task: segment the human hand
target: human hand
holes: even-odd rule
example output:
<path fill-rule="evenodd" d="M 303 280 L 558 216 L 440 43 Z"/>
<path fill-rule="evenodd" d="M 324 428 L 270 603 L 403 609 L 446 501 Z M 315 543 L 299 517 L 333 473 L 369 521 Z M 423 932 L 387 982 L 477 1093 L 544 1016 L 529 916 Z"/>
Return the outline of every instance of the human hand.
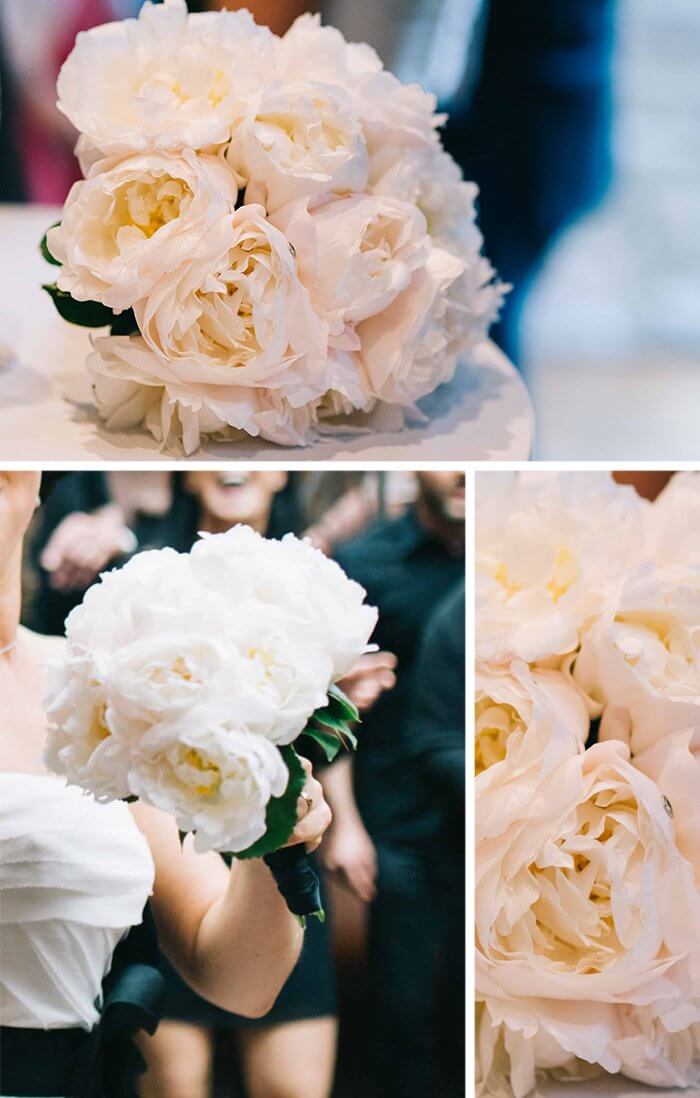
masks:
<path fill-rule="evenodd" d="M 51 535 L 41 555 L 40 562 L 42 568 L 50 573 L 50 583 L 54 589 L 64 591 L 86 589 L 110 562 L 127 550 L 130 533 L 125 527 L 121 511 L 115 507 L 108 507 L 92 514 L 77 512 L 70 514 L 60 522 Z"/>
<path fill-rule="evenodd" d="M 369 710 L 385 690 L 393 689 L 396 683 L 397 658 L 393 653 L 382 651 L 363 655 L 355 666 L 338 684 L 340 688 L 361 712 Z"/>
<path fill-rule="evenodd" d="M 307 776 L 303 791 L 297 802 L 297 825 L 285 846 L 291 846 L 303 843 L 309 853 L 317 849 L 332 820 L 332 812 L 325 798 L 321 783 L 313 776 L 312 763 L 302 756 L 300 760 Z"/>
<path fill-rule="evenodd" d="M 320 856 L 323 863 L 328 872 L 336 875 L 342 885 L 365 902 L 371 902 L 376 894 L 377 862 L 376 850 L 372 841 L 362 822 L 359 818 L 335 824 L 329 833 Z"/>

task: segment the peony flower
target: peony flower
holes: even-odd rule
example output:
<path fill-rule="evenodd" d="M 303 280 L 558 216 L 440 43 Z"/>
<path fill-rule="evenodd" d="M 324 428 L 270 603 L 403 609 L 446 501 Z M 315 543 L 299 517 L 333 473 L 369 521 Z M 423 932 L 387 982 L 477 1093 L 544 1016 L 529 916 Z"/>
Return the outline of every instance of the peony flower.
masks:
<path fill-rule="evenodd" d="M 203 150 L 226 143 L 237 120 L 245 115 L 250 100 L 269 79 L 274 65 L 274 37 L 267 28 L 256 26 L 249 11 L 188 14 L 185 0 L 167 0 L 162 4 L 144 3 L 138 18 L 104 24 L 78 35 L 74 49 L 62 67 L 58 80 L 58 107 L 84 136 L 81 153 L 92 161 L 98 156 L 122 156 L 143 150 Z"/>
<path fill-rule="evenodd" d="M 700 722 L 700 570 L 697 589 L 668 583 L 661 573 L 646 569 L 630 576 L 621 594 L 616 614 L 603 617 L 586 630 L 572 672 L 574 680 L 602 712 L 600 733 L 601 739 L 618 739 L 628 743 L 634 756 L 666 735 Z"/>
<path fill-rule="evenodd" d="M 93 338 L 93 351 L 86 363 L 98 412 L 109 429 L 120 430 L 143 424 L 163 447 L 181 446 L 188 455 L 196 450 L 204 436 L 223 441 L 239 439 L 246 435 L 262 438 L 283 445 L 304 446 L 312 435 L 320 399 L 296 405 L 294 392 L 288 398 L 277 389 L 234 384 L 223 384 L 219 368 L 193 367 L 188 361 L 170 362 L 149 348 L 141 337 L 108 336 Z"/>
<path fill-rule="evenodd" d="M 331 681 L 337 681 L 349 671 L 365 651 L 377 620 L 377 610 L 364 602 L 366 592 L 361 586 L 347 577 L 339 565 L 306 541 L 289 534 L 279 541 L 263 538 L 249 527 L 237 526 L 223 534 L 202 537 L 191 550 L 193 572 L 205 587 L 219 591 L 230 609 L 251 599 L 267 606 L 274 607 L 289 617 L 293 637 L 308 636 L 329 655 L 331 662 Z"/>
<path fill-rule="evenodd" d="M 346 328 L 383 312 L 399 294 L 410 286 L 415 273 L 424 266 L 430 251 L 424 219 L 415 206 L 395 200 L 359 195 L 328 202 L 308 213 L 296 203 L 285 207 L 272 219 L 293 243 L 299 262 L 300 275 L 311 293 L 315 308 L 328 322 L 333 334 L 342 334 Z"/>
<path fill-rule="evenodd" d="M 174 816 L 181 831 L 195 831 L 194 846 L 199 851 L 211 850 L 242 851 L 260 838 L 266 831 L 266 808 L 271 797 L 282 795 L 288 782 L 288 770 L 278 749 L 266 739 L 245 730 L 245 711 L 240 725 L 235 705 L 224 708 L 207 704 L 191 709 L 178 719 L 154 726 L 141 740 L 129 773 L 130 788 L 141 800 Z"/>
<path fill-rule="evenodd" d="M 228 161 L 237 174 L 247 183 L 246 202 L 261 202 L 268 211 L 273 211 L 293 199 L 301 196 L 339 194 L 364 190 L 367 180 L 367 152 L 360 124 L 354 113 L 350 98 L 343 89 L 333 85 L 300 81 L 291 83 L 276 83 L 264 89 L 251 107 L 247 115 L 237 126 L 226 154 Z"/>
<path fill-rule="evenodd" d="M 435 113 L 436 99 L 417 85 L 402 85 L 398 79 L 384 69 L 376 52 L 366 44 L 348 43 L 339 31 L 332 27 L 321 25 L 319 15 L 304 14 L 297 19 L 278 44 L 276 58 L 276 71 L 282 80 L 305 80 L 341 86 L 350 96 L 355 113 L 361 122 L 370 152 L 384 144 L 412 147 L 438 145 L 437 128 L 445 119 Z"/>
<path fill-rule="evenodd" d="M 691 866 L 697 883 L 700 888 L 700 799 L 697 794 L 700 787 L 700 724 L 695 727 L 667 734 L 634 757 L 634 765 L 653 780 L 665 798 L 672 816 L 676 845 Z"/>
<path fill-rule="evenodd" d="M 234 176 L 217 158 L 209 156 L 196 157 L 188 149 L 179 157 L 153 153 L 131 156 L 73 186 L 65 202 L 61 224 L 48 231 L 48 247 L 63 265 L 57 286 L 79 301 L 99 301 L 118 311 L 128 308 L 153 291 L 165 272 L 178 270 L 190 262 L 208 229 L 236 207 L 237 188 Z"/>
<path fill-rule="evenodd" d="M 476 797 L 476 991 L 482 1005 L 479 1037 L 481 1094 L 500 1094 L 508 1084 L 516 1098 L 530 1094 L 539 1068 L 577 1072 L 577 1060 L 657 1086 L 696 1085 L 700 1079 L 698 1060 L 676 1052 L 700 1021 L 698 927 L 700 923 L 700 896 L 690 866 L 676 846 L 671 807 L 656 784 L 632 765 L 624 744 L 603 743 L 571 756 L 543 773 L 536 756 L 515 771 L 508 761 L 485 772 Z"/>
<path fill-rule="evenodd" d="M 327 342 L 327 328 L 313 309 L 307 293 L 297 277 L 295 260 L 286 237 L 266 219 L 263 207 L 245 205 L 216 225 L 188 267 L 163 276 L 152 293 L 134 308 L 143 339 L 170 369 L 175 385 L 180 371 L 202 386 L 217 386 L 223 398 L 227 386 L 238 388 L 269 388 L 285 395 L 293 390 L 295 402 L 304 403 L 323 392 L 322 373 Z"/>
<path fill-rule="evenodd" d="M 477 659 L 484 661 L 506 661 L 515 657 L 530 662 L 564 655 L 577 649 L 583 630 L 597 618 L 617 609 L 626 574 L 640 563 L 644 539 L 644 520 L 648 504 L 637 496 L 633 489 L 616 486 L 607 473 L 527 474 L 492 475 L 482 486 L 477 501 L 476 590 L 477 630 Z"/>
<path fill-rule="evenodd" d="M 588 712 L 580 692 L 559 671 L 539 670 L 533 673 L 523 662 L 517 661 L 507 668 L 482 665 L 476 669 L 475 744 L 475 766 L 477 777 L 509 756 L 527 757 L 535 752 L 545 770 L 554 759 L 558 760 L 583 749 L 589 730 Z"/>

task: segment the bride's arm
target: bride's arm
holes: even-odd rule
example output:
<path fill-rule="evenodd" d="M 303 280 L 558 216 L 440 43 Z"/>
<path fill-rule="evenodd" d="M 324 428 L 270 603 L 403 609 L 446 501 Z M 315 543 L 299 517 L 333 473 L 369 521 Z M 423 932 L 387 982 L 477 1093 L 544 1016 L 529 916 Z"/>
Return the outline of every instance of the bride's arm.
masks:
<path fill-rule="evenodd" d="M 156 872 L 152 904 L 162 950 L 187 983 L 202 996 L 225 1010 L 245 1016 L 258 1017 L 268 1013 L 300 954 L 303 933 L 296 919 L 290 914 L 266 865 L 259 859 L 233 862 L 230 872 L 216 853 L 197 854 L 189 837 L 182 848 L 176 825 L 170 816 L 140 803 L 131 806 L 135 819 L 150 844 Z M 331 818 L 319 784 L 310 777 L 305 791 L 313 797 L 314 807 L 304 815 L 305 803 L 299 805 L 300 819 L 292 839 L 316 847 Z"/>

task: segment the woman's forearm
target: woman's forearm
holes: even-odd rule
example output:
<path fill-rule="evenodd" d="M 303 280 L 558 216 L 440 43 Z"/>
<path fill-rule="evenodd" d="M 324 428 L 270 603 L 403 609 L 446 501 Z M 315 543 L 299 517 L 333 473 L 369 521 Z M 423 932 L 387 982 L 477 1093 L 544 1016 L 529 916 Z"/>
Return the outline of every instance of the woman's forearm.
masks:
<path fill-rule="evenodd" d="M 270 1009 L 296 961 L 301 948 L 302 930 L 288 910 L 266 865 L 261 860 L 235 861 L 229 872 L 219 854 L 195 852 L 191 835 L 181 845 L 175 821 L 164 813 L 141 803 L 131 805 L 132 814 L 148 841 L 156 869 L 152 903 L 161 948 L 183 979 L 203 997 L 226 1010 L 246 1016 L 261 1016 Z"/>
<path fill-rule="evenodd" d="M 297 960 L 301 949 L 303 933 L 297 920 L 288 910 L 266 865 L 259 859 L 233 863 L 226 892 L 203 914 L 193 945 L 189 978 L 195 990 L 219 1007 L 245 1016 L 260 1017 L 270 1010 Z"/>

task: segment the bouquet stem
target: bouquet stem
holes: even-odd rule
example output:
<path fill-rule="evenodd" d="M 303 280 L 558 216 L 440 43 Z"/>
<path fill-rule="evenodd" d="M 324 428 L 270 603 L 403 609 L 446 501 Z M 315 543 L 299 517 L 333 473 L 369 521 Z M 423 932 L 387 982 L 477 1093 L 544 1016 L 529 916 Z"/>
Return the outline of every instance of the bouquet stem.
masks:
<path fill-rule="evenodd" d="M 303 843 L 283 848 L 263 857 L 274 878 L 278 888 L 290 911 L 297 916 L 304 927 L 308 916 L 314 916 L 321 921 L 325 921 L 325 914 L 321 900 L 319 879 L 309 859 Z"/>

